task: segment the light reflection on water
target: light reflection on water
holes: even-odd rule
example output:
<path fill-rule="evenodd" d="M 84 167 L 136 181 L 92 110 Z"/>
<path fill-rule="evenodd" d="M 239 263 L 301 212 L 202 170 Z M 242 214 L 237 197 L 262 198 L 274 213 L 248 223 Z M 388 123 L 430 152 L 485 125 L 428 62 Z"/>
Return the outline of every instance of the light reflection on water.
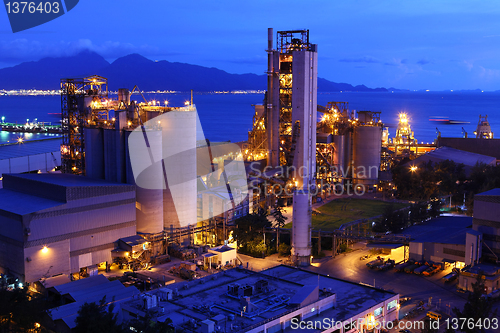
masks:
<path fill-rule="evenodd" d="M 60 134 L 46 133 L 20 133 L 14 132 L 0 131 L 0 144 L 12 143 L 19 142 L 19 139 L 23 140 L 21 141 L 38 140 L 52 138 L 56 138 L 61 136 Z"/>

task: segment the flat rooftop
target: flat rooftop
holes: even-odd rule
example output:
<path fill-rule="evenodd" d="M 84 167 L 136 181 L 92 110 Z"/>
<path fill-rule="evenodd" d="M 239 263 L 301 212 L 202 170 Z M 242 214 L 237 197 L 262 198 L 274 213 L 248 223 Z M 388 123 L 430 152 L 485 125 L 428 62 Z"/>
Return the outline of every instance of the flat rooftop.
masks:
<path fill-rule="evenodd" d="M 32 155 L 36 155 L 46 153 L 55 152 L 59 152 L 62 141 L 61 137 L 57 138 L 47 139 L 42 140 L 32 141 L 26 141 L 23 143 L 10 144 L 6 144 L 0 145 L 0 160 L 12 158 L 21 157 Z"/>
<path fill-rule="evenodd" d="M 424 243 L 424 242 L 448 244 L 454 244 L 465 245 L 467 231 L 471 231 L 472 223 L 472 217 L 456 216 L 442 216 L 428 221 L 421 224 L 412 226 L 404 231 L 404 233 L 410 235 L 413 242 L 419 242 Z"/>
<path fill-rule="evenodd" d="M 305 300 L 310 295 L 314 294 L 314 286 L 319 286 L 318 301 L 336 295 L 336 306 L 321 313 L 318 318 L 335 318 L 335 320 L 346 320 L 397 295 L 391 292 L 334 278 L 287 266 L 281 265 L 262 272 L 255 272 L 241 268 L 236 268 L 193 281 L 177 283 L 167 287 L 179 295 L 170 301 L 159 301 L 159 306 L 164 309 L 158 312 L 157 320 L 162 321 L 163 318 L 170 318 L 174 325 L 184 325 L 193 321 L 203 321 L 207 319 L 215 321 L 223 316 L 235 318 L 226 325 L 231 324 L 235 331 L 257 326 L 269 319 L 282 316 L 291 311 L 298 309 L 298 305 L 292 303 L 298 299 L 296 295 Z M 238 296 L 233 296 L 228 291 L 236 284 L 241 288 L 247 286 L 255 286 L 255 291 L 250 298 L 251 304 L 245 315 L 241 316 L 242 302 Z M 133 299 L 122 305 L 123 310 L 131 311 L 140 315 L 144 312 L 144 301 L 140 299 Z M 259 291 L 257 287 L 262 281 L 266 281 L 266 291 Z"/>
<path fill-rule="evenodd" d="M 134 187 L 127 184 L 116 183 L 84 176 L 79 176 L 70 174 L 56 173 L 42 173 L 38 174 L 32 173 L 26 173 L 24 174 L 6 174 L 6 176 L 21 179 L 29 180 L 47 184 L 57 185 L 65 187 L 77 187 L 100 186 Z M 4 179 L 4 187 L 6 187 L 6 182 Z"/>
<path fill-rule="evenodd" d="M 262 272 L 263 273 L 272 276 L 278 276 L 282 279 L 293 281 L 300 281 L 300 283 L 306 285 L 319 284 L 320 290 L 324 288 L 332 290 L 336 295 L 337 306 L 333 309 L 329 309 L 321 313 L 315 320 L 320 320 L 323 318 L 334 318 L 335 321 L 340 321 L 347 320 L 360 313 L 376 305 L 393 297 L 398 294 L 392 292 L 331 277 L 317 274 L 312 272 L 287 266 L 282 265 L 274 267 Z"/>
<path fill-rule="evenodd" d="M 32 196 L 65 203 L 72 200 L 129 192 L 135 196 L 135 185 L 116 183 L 77 175 L 56 173 L 49 173 L 33 174 L 28 173 L 24 174 L 3 174 L 3 187 L 0 191 L 8 190 Z M 30 202 L 37 199 L 32 199 L 24 202 Z"/>

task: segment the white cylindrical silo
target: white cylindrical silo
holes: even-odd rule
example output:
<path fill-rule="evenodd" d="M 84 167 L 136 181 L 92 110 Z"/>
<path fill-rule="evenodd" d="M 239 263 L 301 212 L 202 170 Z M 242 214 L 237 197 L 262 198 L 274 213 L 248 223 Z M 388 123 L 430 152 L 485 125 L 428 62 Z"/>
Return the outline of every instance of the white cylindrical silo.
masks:
<path fill-rule="evenodd" d="M 312 209 L 311 198 L 307 190 L 296 190 L 293 195 L 293 215 L 292 238 L 292 255 L 297 262 L 302 266 L 306 266 L 310 264 L 311 250 L 311 217 L 312 219 L 311 213 Z"/>
<path fill-rule="evenodd" d="M 152 120 L 158 122 L 162 129 L 163 153 L 163 157 L 164 167 L 170 195 L 166 195 L 164 205 L 175 208 L 164 212 L 164 226 L 169 229 L 171 225 L 175 226 L 184 227 L 193 224 L 197 222 L 197 171 L 196 167 L 197 115 L 196 108 L 192 105 L 190 106 L 170 111 Z"/>
<path fill-rule="evenodd" d="M 382 128 L 379 126 L 357 126 L 354 130 L 353 159 L 353 174 L 354 182 L 358 184 L 370 185 L 374 185 L 378 183 L 378 174 L 380 167 L 380 162 L 382 138 Z"/>
<path fill-rule="evenodd" d="M 136 192 L 137 226 L 137 232 L 155 234 L 163 231 L 163 196 L 162 183 L 164 184 L 162 167 L 161 163 L 162 145 L 162 132 L 158 130 L 146 129 L 149 146 L 146 150 L 149 150 L 154 158 L 155 162 L 146 167 L 136 178 L 135 182 L 137 187 Z M 141 158 L 142 157 L 132 154 L 131 159 Z"/>

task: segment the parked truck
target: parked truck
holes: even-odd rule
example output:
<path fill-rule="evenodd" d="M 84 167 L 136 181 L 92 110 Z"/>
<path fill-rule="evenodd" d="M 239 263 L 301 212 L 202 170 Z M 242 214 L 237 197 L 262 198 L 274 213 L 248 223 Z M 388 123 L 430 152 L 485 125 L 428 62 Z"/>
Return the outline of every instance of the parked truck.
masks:
<path fill-rule="evenodd" d="M 372 269 L 383 264 L 384 264 L 384 259 L 379 256 L 377 259 L 370 262 L 365 265 L 371 269 Z"/>

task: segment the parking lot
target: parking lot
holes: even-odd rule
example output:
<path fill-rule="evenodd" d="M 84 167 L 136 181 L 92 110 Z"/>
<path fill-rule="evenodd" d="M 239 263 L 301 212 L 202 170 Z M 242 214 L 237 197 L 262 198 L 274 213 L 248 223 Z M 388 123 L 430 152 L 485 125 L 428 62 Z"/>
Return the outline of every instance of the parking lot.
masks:
<path fill-rule="evenodd" d="M 334 258 L 331 257 L 331 252 L 325 251 L 328 255 L 321 259 L 313 260 L 313 264 L 307 269 L 312 271 L 357 283 L 362 283 L 399 293 L 401 297 L 410 297 L 411 300 L 403 304 L 400 309 L 400 319 L 402 327 L 408 327 L 410 332 L 420 332 L 420 329 L 414 329 L 413 322 L 425 320 L 427 311 L 431 310 L 440 313 L 444 317 L 439 321 L 440 327 L 440 333 L 444 331 L 446 324 L 445 320 L 450 316 L 454 307 L 462 309 L 467 300 L 467 294 L 456 291 L 457 280 L 447 284 L 441 279 L 451 271 L 450 267 L 429 277 L 401 272 L 397 272 L 393 269 L 384 271 L 367 268 L 366 263 L 377 258 L 375 257 L 360 261 L 360 257 L 372 254 L 366 243 L 356 243 L 350 246 L 351 252 L 339 255 Z M 249 267 L 258 270 L 264 269 L 281 263 L 277 260 L 284 260 L 284 258 L 279 258 L 275 255 L 264 259 L 260 259 L 238 255 L 244 263 L 248 262 Z M 424 304 L 423 309 L 409 319 L 403 319 L 404 315 L 420 305 L 420 301 Z M 399 327 L 389 330 L 389 332 L 399 332 Z M 495 304 L 500 314 L 500 301 Z M 486 332 L 495 332 L 493 329 Z M 429 298 L 431 298 L 430 307 Z"/>

